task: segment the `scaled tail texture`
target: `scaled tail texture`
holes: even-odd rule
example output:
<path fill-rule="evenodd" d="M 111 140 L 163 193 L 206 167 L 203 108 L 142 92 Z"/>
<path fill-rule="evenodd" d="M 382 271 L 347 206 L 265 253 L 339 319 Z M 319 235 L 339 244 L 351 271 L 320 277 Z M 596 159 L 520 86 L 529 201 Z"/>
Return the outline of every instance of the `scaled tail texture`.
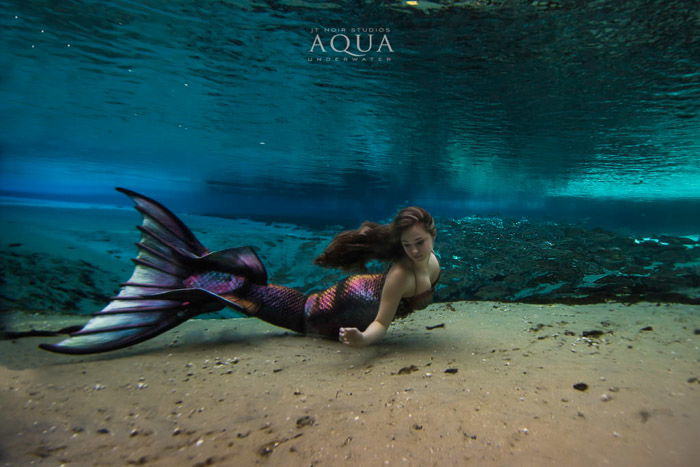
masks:
<path fill-rule="evenodd" d="M 132 275 L 106 307 L 93 315 L 86 325 L 66 339 L 56 344 L 40 344 L 41 348 L 53 352 L 71 354 L 83 354 L 109 351 L 133 345 L 158 335 L 180 324 L 195 315 L 220 309 L 225 305 L 237 306 L 215 294 L 200 288 L 188 288 L 192 282 L 191 277 L 202 271 L 212 270 L 243 275 L 253 283 L 265 284 L 267 280 L 265 269 L 254 251 L 248 247 L 231 249 L 210 253 L 179 218 L 161 204 L 140 194 L 121 188 L 116 189 L 132 198 L 136 208 L 143 216 L 142 224 L 137 227 L 141 233 L 141 240 L 137 243 L 138 255 L 133 260 L 135 267 Z"/>

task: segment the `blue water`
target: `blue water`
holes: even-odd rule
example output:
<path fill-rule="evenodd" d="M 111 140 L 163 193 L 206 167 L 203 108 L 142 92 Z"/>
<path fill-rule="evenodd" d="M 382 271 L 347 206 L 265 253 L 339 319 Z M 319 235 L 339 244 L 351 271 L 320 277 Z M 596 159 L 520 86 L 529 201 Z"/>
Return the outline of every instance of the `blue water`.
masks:
<path fill-rule="evenodd" d="M 368 218 L 385 219 L 403 204 L 422 204 L 439 215 L 461 217 L 476 214 L 537 217 L 643 232 L 697 233 L 700 229 L 700 42 L 696 1 L 561 1 L 544 8 L 522 1 L 484 2 L 424 2 L 417 7 L 397 2 L 47 1 L 0 0 L 0 196 L 69 202 L 126 204 L 111 187 L 125 186 L 148 194 L 183 212 L 345 224 Z M 349 55 L 329 49 L 330 37 L 343 30 L 352 39 L 351 28 L 359 28 L 362 41 L 375 28 L 374 49 L 366 53 L 373 61 L 342 61 Z M 327 52 L 312 49 L 316 27 Z M 391 46 L 375 50 L 384 35 Z"/>

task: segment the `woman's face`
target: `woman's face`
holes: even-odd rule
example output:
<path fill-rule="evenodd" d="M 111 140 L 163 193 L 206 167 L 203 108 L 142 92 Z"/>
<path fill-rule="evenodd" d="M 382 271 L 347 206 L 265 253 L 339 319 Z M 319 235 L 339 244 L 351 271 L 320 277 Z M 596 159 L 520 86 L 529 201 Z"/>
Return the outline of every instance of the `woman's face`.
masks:
<path fill-rule="evenodd" d="M 402 233 L 400 238 L 402 246 L 407 256 L 413 261 L 417 263 L 426 261 L 429 259 L 433 249 L 433 236 L 424 228 L 422 224 L 418 223 L 407 229 Z"/>

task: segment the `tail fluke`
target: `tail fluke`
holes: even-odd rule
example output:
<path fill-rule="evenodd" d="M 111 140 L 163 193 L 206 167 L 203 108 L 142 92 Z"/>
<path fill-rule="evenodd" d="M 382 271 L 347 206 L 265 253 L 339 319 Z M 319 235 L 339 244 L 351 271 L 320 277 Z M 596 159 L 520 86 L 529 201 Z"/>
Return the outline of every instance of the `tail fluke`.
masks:
<path fill-rule="evenodd" d="M 226 305 L 237 305 L 217 295 L 198 288 L 185 289 L 187 280 L 201 272 L 214 270 L 245 275 L 247 279 L 256 283 L 266 283 L 267 277 L 264 267 L 253 250 L 249 248 L 237 248 L 210 253 L 179 218 L 158 202 L 129 190 L 116 188 L 133 199 L 143 218 L 142 224 L 137 227 L 141 232 L 141 240 L 137 243 L 138 255 L 133 260 L 135 267 L 132 275 L 128 281 L 122 284 L 119 292 L 104 309 L 94 314 L 87 324 L 68 338 L 56 344 L 40 344 L 41 348 L 54 352 L 72 354 L 83 354 L 109 351 L 133 345 L 158 335 L 178 325 L 196 315 L 217 310 Z"/>

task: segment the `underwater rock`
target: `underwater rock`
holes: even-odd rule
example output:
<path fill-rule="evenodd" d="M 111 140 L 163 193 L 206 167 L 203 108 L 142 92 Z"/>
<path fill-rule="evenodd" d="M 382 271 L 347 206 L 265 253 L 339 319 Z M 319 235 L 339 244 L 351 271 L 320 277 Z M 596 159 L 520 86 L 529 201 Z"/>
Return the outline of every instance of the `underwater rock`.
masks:
<path fill-rule="evenodd" d="M 561 303 L 574 304 L 597 303 L 613 300 L 622 302 L 655 301 L 700 304 L 700 243 L 689 238 L 663 237 L 663 242 L 659 239 L 636 239 L 612 232 L 550 222 L 488 218 L 467 218 L 463 219 L 438 219 L 441 226 L 438 248 L 444 270 L 442 280 L 438 287 L 437 300 L 485 300 L 516 301 L 530 303 Z"/>
<path fill-rule="evenodd" d="M 315 418 L 311 416 L 304 416 L 297 419 L 296 424 L 297 428 L 300 428 L 306 426 L 311 426 L 315 424 Z"/>
<path fill-rule="evenodd" d="M 258 449 L 258 453 L 259 455 L 264 457 L 269 456 L 273 452 L 275 448 L 279 446 L 280 442 L 275 440 L 270 442 L 266 443 Z"/>
<path fill-rule="evenodd" d="M 418 371 L 418 367 L 414 365 L 408 365 L 410 366 L 403 367 L 396 373 L 399 375 L 403 375 L 412 373 L 416 371 Z"/>
<path fill-rule="evenodd" d="M 583 331 L 581 335 L 583 336 L 581 337 L 597 338 L 601 337 L 606 332 L 599 330 L 591 330 L 589 331 Z"/>
<path fill-rule="evenodd" d="M 2 290 L 0 297 L 0 311 L 15 309 L 38 312 L 91 313 L 102 308 L 108 302 L 109 296 L 116 293 L 120 279 L 116 274 L 102 269 L 82 260 L 73 260 L 48 254 L 26 253 L 19 251 L 0 250 L 0 283 Z"/>

